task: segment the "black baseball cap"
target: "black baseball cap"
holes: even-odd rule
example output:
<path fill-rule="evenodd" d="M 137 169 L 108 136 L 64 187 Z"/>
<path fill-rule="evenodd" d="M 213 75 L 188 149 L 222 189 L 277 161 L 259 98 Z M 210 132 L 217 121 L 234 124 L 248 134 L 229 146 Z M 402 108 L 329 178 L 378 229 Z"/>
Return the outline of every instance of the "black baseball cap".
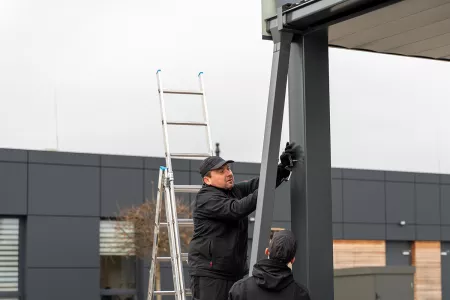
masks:
<path fill-rule="evenodd" d="M 222 158 L 218 156 L 211 156 L 203 160 L 201 164 L 200 163 L 199 171 L 202 177 L 204 177 L 209 171 L 221 168 L 224 165 L 230 163 L 234 163 L 234 161 L 232 160 L 225 160 Z"/>

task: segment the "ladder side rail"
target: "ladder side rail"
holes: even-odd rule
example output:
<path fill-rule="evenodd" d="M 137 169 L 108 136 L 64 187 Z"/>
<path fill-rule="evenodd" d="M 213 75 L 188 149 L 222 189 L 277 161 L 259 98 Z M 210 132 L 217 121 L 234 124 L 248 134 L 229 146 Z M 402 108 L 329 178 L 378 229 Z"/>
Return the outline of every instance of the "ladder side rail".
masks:
<path fill-rule="evenodd" d="M 183 270 L 183 263 L 181 253 L 179 226 L 177 212 L 176 200 L 175 196 L 174 183 L 173 173 L 169 172 L 169 178 L 170 192 L 172 201 L 171 202 L 172 208 L 171 212 L 174 223 L 174 229 L 175 227 L 174 233 L 176 257 L 178 269 L 179 279 L 179 288 L 182 294 L 182 299 L 185 300 L 185 286 Z"/>
<path fill-rule="evenodd" d="M 172 262 L 171 267 L 172 265 L 172 270 L 174 286 L 175 295 L 177 300 L 183 300 L 181 291 L 180 290 L 180 277 L 179 273 L 178 260 L 176 256 L 178 251 L 177 252 L 176 245 L 177 245 L 176 240 L 175 231 L 178 229 L 174 226 L 175 222 L 173 216 L 172 207 L 172 202 L 174 201 L 170 192 L 170 188 L 167 183 L 168 175 L 168 171 L 166 168 L 165 173 L 166 177 L 165 186 L 165 200 L 166 214 L 168 234 L 169 238 L 171 258 Z"/>
<path fill-rule="evenodd" d="M 156 205 L 154 225 L 154 230 L 153 247 L 152 252 L 150 274 L 149 279 L 147 300 L 153 300 L 155 285 L 154 287 L 155 282 L 156 272 L 156 265 L 157 261 L 156 261 L 159 243 L 160 220 L 161 208 L 161 203 L 162 193 L 164 192 L 164 188 L 163 184 L 164 180 L 164 175 L 163 170 L 164 169 L 160 168 L 159 173 L 158 188 L 158 192 L 157 196 Z"/>
<path fill-rule="evenodd" d="M 202 94 L 203 112 L 204 119 L 206 124 L 207 137 L 207 141 L 209 149 L 208 153 L 212 156 L 214 155 L 214 151 L 212 143 L 211 132 L 210 127 L 209 116 L 207 106 L 205 88 L 204 90 L 203 72 L 200 72 L 198 76 L 199 78 L 199 83 Z"/>
<path fill-rule="evenodd" d="M 167 119 L 165 105 L 164 94 L 162 86 L 162 81 L 160 73 L 161 73 L 161 70 L 157 70 L 157 81 L 159 93 L 160 106 L 162 123 L 163 130 L 164 142 L 166 158 L 166 167 L 170 170 L 172 170 L 172 166 L 170 152 L 168 133 L 167 123 Z"/>

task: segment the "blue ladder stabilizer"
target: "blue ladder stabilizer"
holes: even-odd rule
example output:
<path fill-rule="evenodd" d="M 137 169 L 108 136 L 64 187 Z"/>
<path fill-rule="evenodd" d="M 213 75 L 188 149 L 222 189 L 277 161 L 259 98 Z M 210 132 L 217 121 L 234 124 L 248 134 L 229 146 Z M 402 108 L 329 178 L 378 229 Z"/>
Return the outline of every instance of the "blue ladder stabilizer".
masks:
<path fill-rule="evenodd" d="M 168 168 L 164 166 L 160 166 L 160 170 L 164 170 L 163 171 L 167 169 Z"/>

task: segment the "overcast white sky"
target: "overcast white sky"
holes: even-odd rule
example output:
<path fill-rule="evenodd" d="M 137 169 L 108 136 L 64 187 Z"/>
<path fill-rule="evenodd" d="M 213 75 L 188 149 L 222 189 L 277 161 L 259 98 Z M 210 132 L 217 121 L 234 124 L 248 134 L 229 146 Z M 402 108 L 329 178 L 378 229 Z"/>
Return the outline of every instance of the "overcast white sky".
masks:
<path fill-rule="evenodd" d="M 204 0 L 189 1 L 137 0 L 77 0 L 0 0 L 0 148 L 53 149 L 64 151 L 154 156 L 163 156 L 162 135 L 155 72 L 161 67 L 165 86 L 176 88 L 197 88 L 197 72 L 204 72 L 214 142 L 221 142 L 222 156 L 241 161 L 260 161 L 261 156 L 271 63 L 272 43 L 260 39 L 260 0 L 241 1 L 231 0 L 224 6 Z M 332 164 L 336 167 L 362 168 L 450 173 L 450 106 L 449 93 L 450 64 L 441 62 L 335 49 L 330 49 L 330 69 Z M 167 110 L 172 119 L 201 117 L 200 99 L 170 97 Z M 170 131 L 175 150 L 200 150 L 201 131 Z M 286 113 L 282 144 L 288 139 Z M 190 139 L 188 144 L 179 143 L 182 136 Z"/>

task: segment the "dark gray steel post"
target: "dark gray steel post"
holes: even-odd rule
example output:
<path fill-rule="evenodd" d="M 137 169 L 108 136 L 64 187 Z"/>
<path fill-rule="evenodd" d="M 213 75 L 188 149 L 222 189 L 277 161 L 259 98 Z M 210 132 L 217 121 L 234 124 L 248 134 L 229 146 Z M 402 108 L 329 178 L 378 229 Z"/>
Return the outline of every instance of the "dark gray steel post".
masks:
<path fill-rule="evenodd" d="M 275 193 L 277 168 L 280 144 L 284 108 L 286 92 L 286 87 L 288 72 L 290 46 L 292 38 L 291 33 L 277 31 L 272 33 L 274 40 L 274 48 L 267 110 L 262 159 L 259 183 L 259 187 L 252 247 L 251 251 L 250 268 L 250 276 L 254 264 L 264 256 L 264 250 L 268 245 L 269 235 L 272 222 L 273 208 Z"/>
<path fill-rule="evenodd" d="M 289 94 L 289 100 L 290 140 L 298 143 L 303 147 L 305 154 L 305 163 L 303 168 L 295 168 L 290 178 L 291 186 L 291 227 L 298 241 L 298 249 L 295 262 L 293 266 L 294 279 L 307 286 L 310 291 L 312 299 L 329 300 L 334 298 L 333 279 L 332 209 L 331 192 L 330 114 L 329 88 L 328 39 L 327 28 L 298 37 L 292 41 L 288 82 Z"/>

